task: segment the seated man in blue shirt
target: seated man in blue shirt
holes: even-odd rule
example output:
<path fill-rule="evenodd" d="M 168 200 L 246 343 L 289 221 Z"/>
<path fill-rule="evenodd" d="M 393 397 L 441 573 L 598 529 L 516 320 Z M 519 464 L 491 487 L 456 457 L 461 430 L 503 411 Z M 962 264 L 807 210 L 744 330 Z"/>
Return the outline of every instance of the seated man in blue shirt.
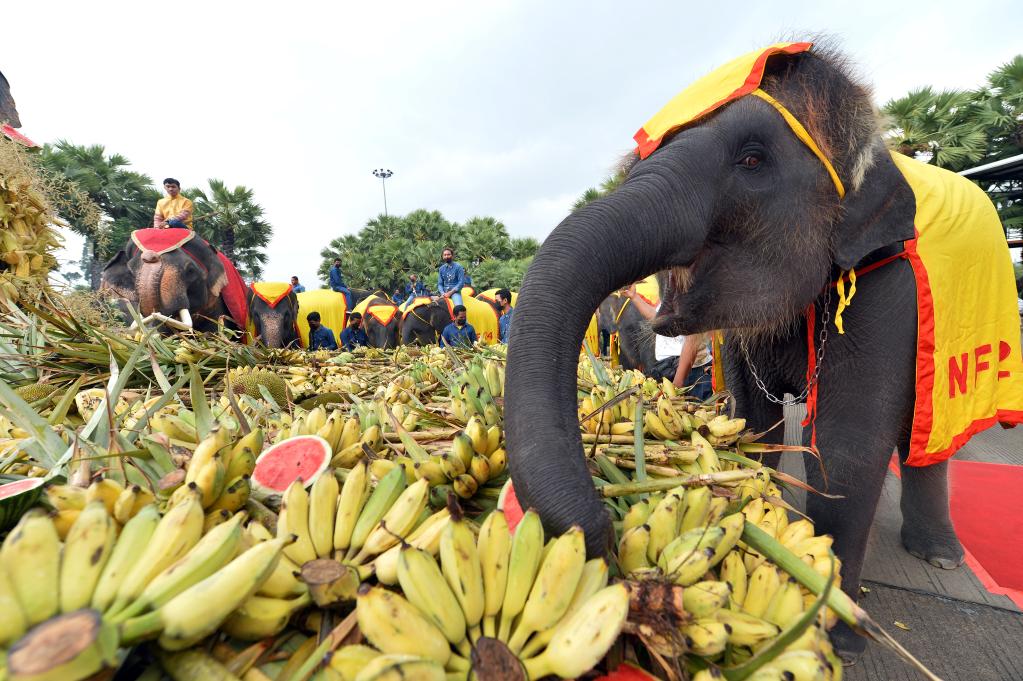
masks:
<path fill-rule="evenodd" d="M 407 304 L 417 297 L 424 297 L 429 295 L 429 292 L 421 281 L 419 281 L 417 275 L 414 273 L 409 275 L 409 283 L 406 284 L 404 290 L 404 303 L 398 304 Z"/>
<path fill-rule="evenodd" d="M 305 292 L 306 288 L 299 283 L 299 278 L 296 276 L 291 276 L 291 284 L 293 292 L 298 293 Z"/>
<path fill-rule="evenodd" d="M 462 305 L 461 291 L 466 284 L 466 274 L 462 265 L 453 261 L 453 249 L 445 248 L 442 252 L 443 263 L 438 270 L 438 295 L 446 298 L 450 298 L 455 305 Z"/>
<path fill-rule="evenodd" d="M 455 347 L 460 345 L 464 347 L 470 346 L 477 342 L 477 335 L 473 326 L 467 323 L 467 317 L 466 308 L 462 305 L 457 305 L 452 309 L 456 319 L 444 329 L 439 340 L 439 345 Z"/>
<path fill-rule="evenodd" d="M 362 320 L 362 315 L 358 312 L 353 312 L 349 318 L 349 326 L 341 333 L 341 344 L 345 351 L 352 351 L 359 346 L 368 346 L 368 338 L 366 332 L 361 328 Z"/>
<path fill-rule="evenodd" d="M 507 344 L 514 309 L 511 305 L 511 294 L 508 289 L 502 288 L 495 293 L 495 301 L 499 309 L 501 315 L 499 319 L 499 337 L 501 342 Z"/>
<path fill-rule="evenodd" d="M 318 312 L 314 311 L 307 314 L 307 321 L 310 327 L 309 338 L 309 350 L 313 351 L 322 349 L 327 350 L 337 350 L 337 345 L 333 331 L 321 324 L 321 318 Z"/>
<path fill-rule="evenodd" d="M 352 299 L 350 290 L 345 283 L 343 275 L 341 271 L 341 260 L 337 257 L 329 271 L 329 283 L 331 290 L 342 293 L 345 297 L 347 309 L 352 310 Z"/>

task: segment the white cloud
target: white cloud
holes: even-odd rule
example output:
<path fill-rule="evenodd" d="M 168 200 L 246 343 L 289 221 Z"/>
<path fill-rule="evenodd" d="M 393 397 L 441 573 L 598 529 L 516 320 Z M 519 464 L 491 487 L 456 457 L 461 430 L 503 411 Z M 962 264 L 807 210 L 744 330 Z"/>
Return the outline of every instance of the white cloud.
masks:
<path fill-rule="evenodd" d="M 479 214 L 500 218 L 514 235 L 543 236 L 555 226 L 581 191 L 601 181 L 643 122 L 687 83 L 728 58 L 788 34 L 822 29 L 836 36 L 884 101 L 919 86 L 970 87 L 1019 50 L 1020 15 L 1008 0 L 943 1 L 861 2 L 856 5 L 809 2 L 694 5 L 676 2 L 475 2 L 389 0 L 385 3 L 215 3 L 190 0 L 158 5 L 122 1 L 99 4 L 71 2 L 22 3 L 11 20 L 24 28 L 5 31 L 0 51 L 0 68 L 10 80 L 27 135 L 41 142 L 65 138 L 77 143 L 98 143 L 126 156 L 156 181 L 170 174 L 193 186 L 213 177 L 252 187 L 276 230 L 266 277 L 276 280 L 295 274 L 314 283 L 320 249 L 338 235 L 355 231 L 383 209 L 379 182 L 369 171 L 381 166 L 395 170 L 387 193 L 391 212 L 436 208 L 455 221 Z"/>

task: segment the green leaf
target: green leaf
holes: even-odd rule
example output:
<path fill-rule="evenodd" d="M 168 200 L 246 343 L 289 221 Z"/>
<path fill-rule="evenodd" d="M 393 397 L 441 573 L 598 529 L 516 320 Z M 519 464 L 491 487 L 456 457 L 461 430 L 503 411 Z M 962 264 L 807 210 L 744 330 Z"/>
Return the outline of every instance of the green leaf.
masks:
<path fill-rule="evenodd" d="M 197 366 L 189 363 L 190 377 L 190 391 L 191 407 L 195 417 L 195 427 L 200 440 L 205 439 L 209 434 L 213 424 L 213 418 L 206 397 L 204 384 Z"/>

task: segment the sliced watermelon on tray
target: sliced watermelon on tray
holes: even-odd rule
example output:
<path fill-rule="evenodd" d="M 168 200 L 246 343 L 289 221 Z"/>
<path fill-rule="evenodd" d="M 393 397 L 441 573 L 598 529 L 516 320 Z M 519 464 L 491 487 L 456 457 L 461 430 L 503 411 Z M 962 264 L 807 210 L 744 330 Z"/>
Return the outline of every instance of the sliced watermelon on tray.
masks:
<path fill-rule="evenodd" d="M 293 437 L 280 442 L 265 450 L 258 458 L 251 479 L 256 486 L 268 492 L 283 493 L 292 482 L 300 477 L 306 487 L 311 485 L 315 477 L 327 467 L 332 457 L 332 448 L 326 440 L 317 435 Z"/>
<path fill-rule="evenodd" d="M 38 501 L 41 495 L 45 480 L 41 478 L 27 478 L 0 485 L 0 532 L 4 532 L 15 526 L 22 515 Z"/>

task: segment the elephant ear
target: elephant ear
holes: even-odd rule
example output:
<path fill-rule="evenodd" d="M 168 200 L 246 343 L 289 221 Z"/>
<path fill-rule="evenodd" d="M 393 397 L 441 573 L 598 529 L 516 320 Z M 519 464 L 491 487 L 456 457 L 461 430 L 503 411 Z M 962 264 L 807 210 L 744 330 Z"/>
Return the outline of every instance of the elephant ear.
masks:
<path fill-rule="evenodd" d="M 915 238 L 915 226 L 916 200 L 913 191 L 885 150 L 878 150 L 875 162 L 866 173 L 858 189 L 848 195 L 843 203 L 843 215 L 837 227 L 834 257 L 835 264 L 842 270 L 848 270 L 854 267 L 871 253 L 887 246 Z"/>

